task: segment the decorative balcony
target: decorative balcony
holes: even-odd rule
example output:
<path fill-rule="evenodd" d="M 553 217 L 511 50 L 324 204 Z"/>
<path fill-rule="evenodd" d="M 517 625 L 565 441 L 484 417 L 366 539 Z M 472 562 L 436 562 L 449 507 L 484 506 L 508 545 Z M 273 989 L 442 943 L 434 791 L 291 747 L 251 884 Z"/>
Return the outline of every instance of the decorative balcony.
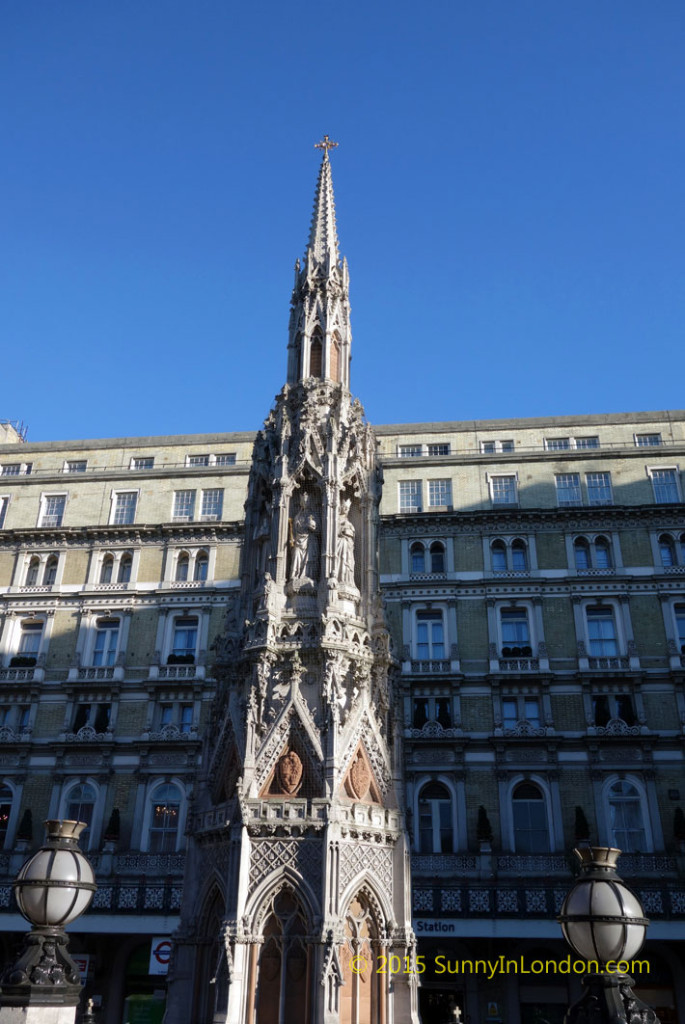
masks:
<path fill-rule="evenodd" d="M 449 673 L 451 664 L 449 659 L 440 659 L 438 660 L 433 659 L 429 660 L 411 660 L 411 672 L 419 674 L 442 674 Z"/>
<path fill-rule="evenodd" d="M 531 657 L 504 657 L 499 659 L 499 668 L 501 671 L 514 672 L 535 672 L 539 671 L 539 659 Z"/>
<path fill-rule="evenodd" d="M 630 658 L 623 656 L 608 656 L 598 657 L 588 656 L 588 666 L 590 670 L 613 671 L 619 669 L 626 669 L 630 668 Z"/>
<path fill-rule="evenodd" d="M 45 674 L 45 669 L 41 667 L 36 666 L 32 667 L 18 667 L 0 668 L 0 682 L 20 683 L 27 682 L 43 682 Z"/>

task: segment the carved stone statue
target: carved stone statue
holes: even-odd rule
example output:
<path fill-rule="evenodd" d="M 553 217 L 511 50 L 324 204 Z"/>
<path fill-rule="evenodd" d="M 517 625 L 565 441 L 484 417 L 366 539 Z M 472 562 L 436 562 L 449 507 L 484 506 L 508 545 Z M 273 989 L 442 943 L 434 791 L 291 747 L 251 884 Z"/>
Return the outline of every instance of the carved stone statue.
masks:
<path fill-rule="evenodd" d="M 340 583 L 354 586 L 354 549 L 355 529 L 349 519 L 349 514 L 351 502 L 348 498 L 342 502 L 336 554 L 336 575 Z"/>
<path fill-rule="evenodd" d="M 318 527 L 316 519 L 310 510 L 308 501 L 305 497 L 299 510 L 292 521 L 292 558 L 290 578 L 294 580 L 303 579 L 314 579 L 318 576 L 319 548 Z"/>

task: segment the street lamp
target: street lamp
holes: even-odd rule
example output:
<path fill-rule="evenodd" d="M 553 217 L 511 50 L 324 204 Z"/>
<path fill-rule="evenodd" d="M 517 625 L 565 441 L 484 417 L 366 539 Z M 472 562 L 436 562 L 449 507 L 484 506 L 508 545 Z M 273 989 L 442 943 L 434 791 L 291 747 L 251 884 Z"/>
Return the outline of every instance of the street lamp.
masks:
<path fill-rule="evenodd" d="M 660 1024 L 652 1009 L 638 999 L 632 991 L 633 978 L 617 968 L 637 955 L 644 942 L 648 922 L 638 899 L 624 884 L 617 874 L 617 861 L 621 851 L 614 848 L 588 847 L 574 850 L 581 863 L 581 875 L 565 899 L 558 918 L 565 938 L 577 955 L 596 964 L 596 969 L 586 974 L 582 981 L 586 991 L 583 997 L 568 1010 L 564 1024 L 620 1024 L 625 1021 L 635 1024 Z"/>
<path fill-rule="evenodd" d="M 0 980 L 0 1007 L 76 1007 L 81 994 L 79 971 L 67 951 L 68 940 L 63 928 L 87 909 L 97 888 L 92 867 L 78 847 L 79 835 L 87 827 L 86 823 L 67 820 L 47 820 L 45 844 L 23 865 L 13 885 L 18 906 L 22 914 L 32 924 L 32 930 L 25 936 L 23 949 L 16 963 L 4 971 Z M 0 1023 L 15 1018 L 0 1011 Z M 73 1012 L 59 1017 L 60 1022 L 73 1019 Z M 40 1020 L 40 1013 L 35 1013 L 34 1020 Z"/>

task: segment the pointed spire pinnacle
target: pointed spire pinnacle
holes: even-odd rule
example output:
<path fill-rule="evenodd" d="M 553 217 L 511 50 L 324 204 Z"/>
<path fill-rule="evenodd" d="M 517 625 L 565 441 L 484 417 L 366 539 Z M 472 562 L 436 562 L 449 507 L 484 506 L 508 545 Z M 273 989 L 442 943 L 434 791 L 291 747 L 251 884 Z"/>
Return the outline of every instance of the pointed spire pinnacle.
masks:
<path fill-rule="evenodd" d="M 323 150 L 323 157 L 319 174 L 309 238 L 308 247 L 317 263 L 325 261 L 327 256 L 330 258 L 330 266 L 335 266 L 339 259 L 339 248 L 335 215 L 335 207 L 330 163 L 328 154 L 330 149 L 337 147 L 338 143 L 332 142 L 326 134 L 322 140 L 314 146 Z"/>

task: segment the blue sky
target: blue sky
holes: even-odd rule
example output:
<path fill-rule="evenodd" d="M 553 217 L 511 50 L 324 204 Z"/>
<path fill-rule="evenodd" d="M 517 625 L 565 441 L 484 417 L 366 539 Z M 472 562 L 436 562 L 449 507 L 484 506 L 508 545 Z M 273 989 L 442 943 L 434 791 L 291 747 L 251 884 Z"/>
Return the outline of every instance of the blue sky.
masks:
<path fill-rule="evenodd" d="M 285 377 L 288 312 L 294 260 L 305 247 L 319 159 L 313 145 L 325 131 L 341 143 L 332 158 L 341 246 L 350 263 L 353 339 L 352 387 L 375 423 L 681 408 L 683 402 L 685 297 L 683 170 L 685 163 L 685 7 L 680 0 L 575 0 L 469 0 L 318 3 L 153 0 L 5 0 L 0 11 L 2 253 L 0 257 L 0 417 L 26 421 L 31 440 L 257 429 Z"/>

